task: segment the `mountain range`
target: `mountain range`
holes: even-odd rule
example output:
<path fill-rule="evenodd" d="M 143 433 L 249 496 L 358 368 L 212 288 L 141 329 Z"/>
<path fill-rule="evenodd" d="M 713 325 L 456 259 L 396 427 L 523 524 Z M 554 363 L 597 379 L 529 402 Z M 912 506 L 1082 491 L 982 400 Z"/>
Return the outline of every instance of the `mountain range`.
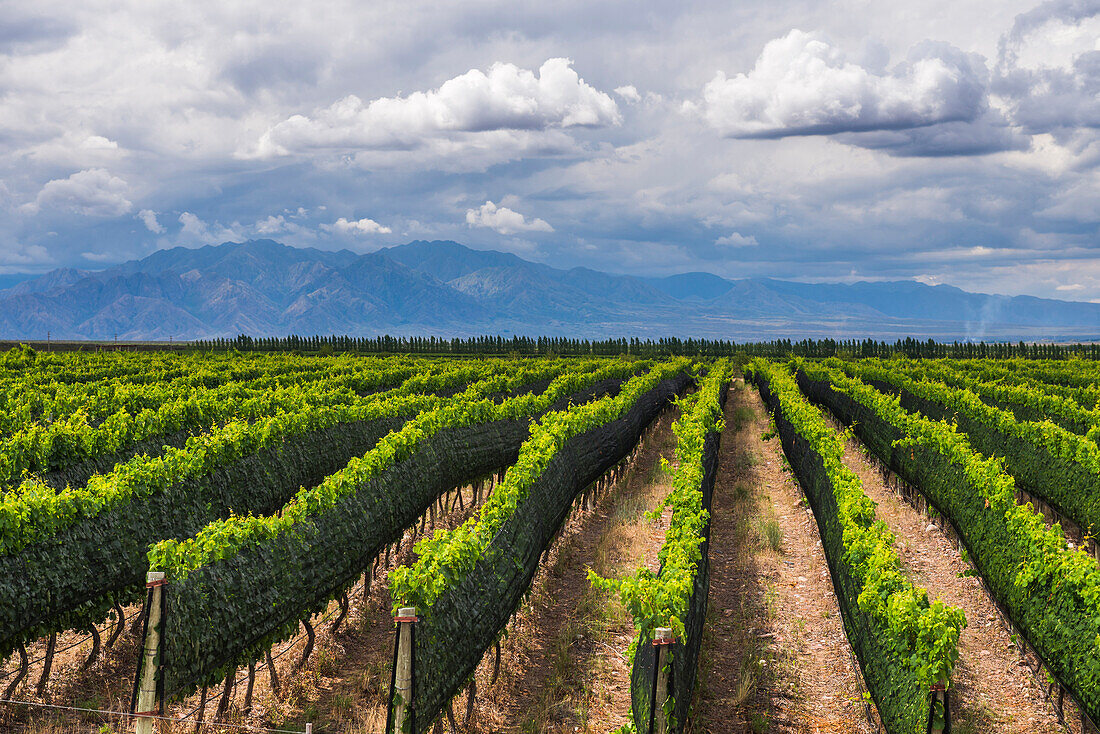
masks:
<path fill-rule="evenodd" d="M 743 340 L 783 338 L 917 337 L 951 341 L 957 339 L 1100 340 L 1100 304 L 970 293 L 950 286 L 931 286 L 913 281 L 812 284 L 763 278 L 727 279 L 708 273 L 689 273 L 650 278 L 611 274 L 584 268 L 558 269 L 503 252 L 474 250 L 450 241 L 417 241 L 367 254 L 290 247 L 267 239 L 190 249 L 177 247 L 101 271 L 60 269 L 0 290 L 0 339 L 92 339 L 156 340 L 297 334 L 410 335 L 464 336 L 484 333 L 590 337 L 629 336 L 698 336 Z"/>

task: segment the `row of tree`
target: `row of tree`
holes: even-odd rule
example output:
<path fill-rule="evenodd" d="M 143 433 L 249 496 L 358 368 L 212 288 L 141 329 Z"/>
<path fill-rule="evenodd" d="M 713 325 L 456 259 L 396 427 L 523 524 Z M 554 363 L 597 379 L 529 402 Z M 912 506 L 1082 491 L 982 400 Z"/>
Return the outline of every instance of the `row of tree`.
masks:
<path fill-rule="evenodd" d="M 657 339 L 619 338 L 596 340 L 563 337 L 485 336 L 446 339 L 433 336 L 315 336 L 253 337 L 243 334 L 233 339 L 198 340 L 190 343 L 192 347 L 204 350 L 289 351 L 331 353 L 396 353 L 462 355 L 609 355 L 628 354 L 644 357 L 686 355 L 715 356 L 757 356 L 780 358 L 791 355 L 810 357 L 848 356 L 853 357 L 882 357 L 898 354 L 916 358 L 998 358 L 1067 359 L 1073 357 L 1100 360 L 1100 344 L 1057 344 L 993 342 L 940 342 L 907 338 L 891 342 L 868 339 L 861 340 L 807 339 L 795 342 L 789 339 L 738 343 L 726 340 L 669 337 Z"/>

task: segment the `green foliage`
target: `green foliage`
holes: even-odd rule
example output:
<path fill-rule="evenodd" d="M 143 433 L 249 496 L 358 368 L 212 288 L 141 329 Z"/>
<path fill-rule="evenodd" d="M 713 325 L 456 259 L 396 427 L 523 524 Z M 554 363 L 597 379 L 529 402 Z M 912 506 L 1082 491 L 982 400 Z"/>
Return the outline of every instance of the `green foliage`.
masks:
<path fill-rule="evenodd" d="M 528 394 L 497 403 L 487 396 L 511 390 L 562 371 L 559 362 L 541 362 L 534 365 L 517 366 L 513 371 L 471 385 L 466 391 L 450 399 L 414 397 L 419 411 L 404 427 L 382 438 L 371 451 L 350 461 L 346 468 L 328 477 L 316 487 L 302 487 L 277 516 L 256 517 L 236 515 L 212 522 L 193 537 L 181 541 L 166 539 L 153 546 L 148 553 L 150 569 L 167 571 L 170 580 L 181 580 L 193 570 L 235 555 L 245 547 L 263 545 L 295 525 L 334 507 L 341 498 L 354 492 L 367 481 L 410 455 L 419 444 L 445 427 L 466 425 L 529 415 L 558 396 L 574 392 L 578 386 L 592 379 L 590 368 L 562 375 L 542 395 Z M 613 362 L 596 373 L 600 375 L 618 374 L 632 368 Z M 396 407 L 398 401 L 389 400 L 383 405 Z"/>
<path fill-rule="evenodd" d="M 14 347 L 4 354 L 3 361 L 3 365 L 5 369 L 14 370 L 25 369 L 34 365 L 37 359 L 37 353 L 33 348 L 26 344 L 22 344 L 18 347 Z"/>
<path fill-rule="evenodd" d="M 182 430 L 197 430 L 228 421 L 250 421 L 283 413 L 296 413 L 316 408 L 351 409 L 369 400 L 358 393 L 413 378 L 411 382 L 396 389 L 395 395 L 424 391 L 424 374 L 406 360 L 395 359 L 389 364 L 375 360 L 351 361 L 312 371 L 284 373 L 289 384 L 272 383 L 280 374 L 279 369 L 251 380 L 231 381 L 206 388 L 204 375 L 186 375 L 170 382 L 134 384 L 118 379 L 71 386 L 23 384 L 0 395 L 4 410 L 0 417 L 0 486 L 17 481 L 28 472 L 47 472 L 115 454 L 142 441 Z M 484 377 L 462 365 L 466 380 Z M 428 374 L 439 374 L 426 364 Z"/>
<path fill-rule="evenodd" d="M 821 412 L 805 399 L 789 370 L 758 359 L 751 364 L 751 375 L 773 410 L 785 450 L 814 508 L 835 582 L 839 571 L 838 592 L 846 596 L 841 605 L 849 635 L 860 658 L 879 711 L 889 731 L 924 731 L 928 691 L 934 682 L 948 681 L 958 656 L 958 638 L 967 623 L 961 610 L 938 601 L 929 602 L 925 589 L 916 587 L 905 577 L 893 546 L 894 538 L 883 522 L 876 519 L 874 502 L 864 493 L 860 479 L 844 464 L 845 436 L 829 426 Z"/>
<path fill-rule="evenodd" d="M 160 457 L 135 457 L 106 474 L 93 476 L 85 486 L 57 491 L 43 482 L 28 480 L 16 491 L 0 496 L 0 656 L 10 651 L 19 640 L 102 622 L 114 598 L 128 603 L 138 592 L 148 564 L 149 545 L 166 538 L 189 537 L 213 520 L 239 512 L 223 526 L 215 525 L 201 539 L 202 551 L 179 550 L 196 565 L 203 559 L 226 557 L 244 537 L 262 538 L 272 528 L 247 517 L 247 512 L 273 513 L 303 484 L 313 487 L 320 477 L 347 465 L 348 457 L 363 451 L 414 414 L 446 404 L 445 399 L 417 391 L 445 389 L 485 375 L 472 389 L 482 398 L 550 377 L 565 368 L 566 362 L 477 361 L 452 363 L 449 370 L 428 370 L 407 380 L 399 389 L 372 395 L 354 403 L 307 407 L 294 413 L 278 413 L 250 423 L 235 419 L 207 434 L 192 437 L 183 448 L 169 448 Z M 169 554 L 177 549 L 171 544 L 162 553 Z"/>
<path fill-rule="evenodd" d="M 1100 715 L 1100 571 L 1094 558 L 1079 550 L 1069 551 L 1060 526 L 1047 527 L 1041 515 L 1015 501 L 1015 479 L 1005 471 L 1003 459 L 986 458 L 974 450 L 958 426 L 905 411 L 896 395 L 887 395 L 837 369 L 803 362 L 800 377 L 806 390 L 847 422 L 854 422 L 858 433 L 876 455 L 923 492 L 956 527 L 970 550 L 970 556 L 987 584 L 1047 664 L 1074 693 L 1094 718 Z"/>
<path fill-rule="evenodd" d="M 854 377 L 890 384 L 901 392 L 901 404 L 910 409 L 917 409 L 929 417 L 953 420 L 968 437 L 976 450 L 988 456 L 1003 456 L 1006 468 L 1022 487 L 1057 508 L 1087 532 L 1100 531 L 1100 448 L 1095 441 L 1066 429 L 1050 421 L 1020 421 L 1010 412 L 987 404 L 976 394 L 965 388 L 954 387 L 929 379 L 914 379 L 893 366 L 887 367 L 873 361 L 850 363 L 829 360 L 824 363 L 829 368 L 842 368 Z M 1067 406 L 1065 400 L 1034 397 L 1032 405 L 1035 410 L 1053 409 L 1052 402 Z M 999 394 L 1014 388 L 993 390 Z"/>
<path fill-rule="evenodd" d="M 662 464 L 672 478 L 672 490 L 649 516 L 660 516 L 666 507 L 672 510 L 670 525 L 659 553 L 660 569 L 658 575 L 643 567 L 623 579 L 604 579 L 589 568 L 587 576 L 593 585 L 619 597 L 632 615 L 638 634 L 630 645 L 629 657 L 632 662 L 632 711 L 636 716 L 649 708 L 648 688 L 633 684 L 640 679 L 649 679 L 645 666 L 651 663 L 649 655 L 643 664 L 636 656 L 637 648 L 652 641 L 656 628 L 671 628 L 678 643 L 672 647 L 672 666 L 678 669 L 673 677 L 673 690 L 666 700 L 666 713 L 671 722 L 677 714 L 683 716 L 691 699 L 706 606 L 708 560 L 703 554 L 710 523 L 709 503 L 714 474 L 707 483 L 708 459 L 711 472 L 715 469 L 717 457 L 717 439 L 725 428 L 723 417 L 724 395 L 729 386 L 732 367 L 726 359 L 711 366 L 698 391 L 680 400 L 681 417 L 671 427 L 677 440 L 676 453 L 679 463 L 675 470 L 662 458 Z"/>
<path fill-rule="evenodd" d="M 671 628 L 678 639 L 685 635 L 684 620 L 688 612 L 697 568 L 701 560 L 701 547 L 706 537 L 710 514 L 703 505 L 704 446 L 708 435 L 723 432 L 721 392 L 728 386 L 731 370 L 730 363 L 723 361 L 712 366 L 699 391 L 680 400 L 681 416 L 672 426 L 677 440 L 676 455 L 680 462 L 674 472 L 666 460 L 661 461 L 672 476 L 672 489 L 652 514 L 659 515 L 668 507 L 672 507 L 672 518 L 659 557 L 661 565 L 659 576 L 645 567 L 622 579 L 604 579 L 589 569 L 588 578 L 593 585 L 618 596 L 633 616 L 635 626 L 643 637 L 652 638 L 653 630 L 663 627 Z"/>
<path fill-rule="evenodd" d="M 481 397 L 482 390 L 459 394 L 434 409 L 425 411 L 312 489 L 303 489 L 278 514 L 259 518 L 235 517 L 211 524 L 184 542 L 164 541 L 149 551 L 153 565 L 166 571 L 170 581 L 166 668 L 171 690 L 189 690 L 261 655 L 268 645 L 293 635 L 299 619 L 319 610 L 350 586 L 383 546 L 396 540 L 443 492 L 471 482 L 512 461 L 529 430 L 531 418 L 605 380 L 616 381 L 648 366 L 646 362 L 599 360 L 579 364 L 553 380 L 542 394 L 524 394 L 497 402 Z M 494 377 L 500 396 L 539 373 L 515 370 L 511 387 Z M 548 377 L 547 365 L 528 366 Z"/>
<path fill-rule="evenodd" d="M 137 456 L 117 466 L 110 473 L 93 475 L 83 487 L 70 487 L 58 492 L 40 479 L 30 478 L 0 498 L 0 555 L 12 554 L 106 510 L 154 495 L 177 483 L 208 474 L 215 468 L 272 446 L 277 446 L 291 437 L 306 434 L 344 423 L 370 421 L 393 416 L 414 414 L 440 403 L 439 397 L 422 394 L 427 382 L 422 375 L 393 390 L 350 402 L 314 403 L 305 398 L 291 413 L 281 411 L 253 421 L 234 419 L 207 433 L 190 437 L 183 448 L 168 448 L 158 457 Z M 486 375 L 484 370 L 463 365 L 457 371 L 433 373 L 435 387 L 441 388 Z M 490 393 L 508 381 L 502 377 L 495 382 L 482 382 L 477 389 Z"/>
<path fill-rule="evenodd" d="M 644 394 L 672 375 L 684 371 L 689 360 L 679 358 L 659 365 L 644 374 L 632 378 L 615 397 L 608 397 L 564 411 L 549 413 L 532 426 L 530 437 L 525 441 L 515 464 L 509 468 L 502 483 L 482 506 L 477 515 L 452 531 L 438 530 L 434 537 L 421 540 L 415 547 L 419 559 L 411 566 L 401 566 L 389 574 L 393 607 L 414 606 L 428 613 L 433 603 L 447 587 L 456 584 L 470 572 L 497 532 L 526 497 L 528 491 L 560 448 L 571 438 L 620 417 Z"/>

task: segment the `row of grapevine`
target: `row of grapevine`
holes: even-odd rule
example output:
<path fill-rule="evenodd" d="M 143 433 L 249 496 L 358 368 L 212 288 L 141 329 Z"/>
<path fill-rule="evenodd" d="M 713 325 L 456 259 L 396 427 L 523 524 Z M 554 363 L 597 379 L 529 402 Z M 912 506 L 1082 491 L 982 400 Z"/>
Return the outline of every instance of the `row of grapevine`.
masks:
<path fill-rule="evenodd" d="M 1096 388 L 1100 373 L 1096 363 L 1090 360 L 1037 360 L 1013 359 L 1005 361 L 1002 368 L 1014 374 L 1054 385 L 1062 385 L 1080 388 Z"/>
<path fill-rule="evenodd" d="M 1094 441 L 1100 441 L 1100 409 L 1083 407 L 1071 397 L 1050 391 L 1051 386 L 1024 378 L 1015 384 L 1005 384 L 999 379 L 983 381 L 973 374 L 960 371 L 952 363 L 937 361 L 913 361 L 891 360 L 874 364 L 903 372 L 914 379 L 941 382 L 953 388 L 969 390 L 993 407 L 1011 412 L 1017 420 L 1039 422 L 1047 419 L 1074 433 L 1086 436 Z"/>
<path fill-rule="evenodd" d="M 364 399 L 348 383 L 367 383 L 376 387 L 396 385 L 409 378 L 418 377 L 407 366 L 393 368 L 380 368 L 348 378 L 322 377 L 278 389 L 254 388 L 235 383 L 207 391 L 186 392 L 174 398 L 166 398 L 157 409 L 146 408 L 135 414 L 120 408 L 96 422 L 83 409 L 53 422 L 31 424 L 0 440 L 0 486 L 16 481 L 29 473 L 54 473 L 52 484 L 80 483 L 95 469 L 107 469 L 130 456 L 118 456 L 129 449 L 131 455 L 140 450 L 156 450 L 148 442 L 173 445 L 182 444 L 191 433 L 228 420 L 249 421 L 279 413 L 300 412 L 309 408 L 360 404 Z M 80 467 L 73 475 L 64 470 Z"/>
<path fill-rule="evenodd" d="M 678 359 L 658 365 L 627 383 L 617 395 L 544 416 L 533 428 L 503 480 L 475 517 L 451 532 L 440 531 L 417 544 L 418 559 L 412 565 L 399 568 L 390 573 L 390 589 L 395 608 L 415 606 L 418 616 L 413 656 L 418 673 L 411 701 L 415 731 L 425 731 L 473 673 L 485 653 L 499 637 L 529 589 L 542 557 L 568 516 L 579 494 L 634 451 L 643 431 L 677 393 L 690 383 L 687 360 Z"/>
<path fill-rule="evenodd" d="M 62 386 L 94 385 L 106 381 L 116 381 L 126 384 L 158 384 L 179 380 L 189 381 L 195 386 L 213 387 L 228 382 L 252 379 L 279 372 L 292 373 L 299 370 L 320 368 L 332 364 L 334 359 L 314 356 L 283 355 L 273 359 L 271 355 L 212 355 L 208 353 L 192 353 L 188 354 L 148 352 L 134 354 L 123 352 L 95 353 L 37 352 L 27 348 L 10 350 L 0 361 L 0 396 L 10 393 L 13 388 L 55 390 Z"/>
<path fill-rule="evenodd" d="M 589 570 L 591 583 L 617 595 L 631 614 L 638 633 L 628 653 L 632 663 L 631 686 L 631 709 L 637 731 L 647 734 L 654 730 L 653 682 L 658 662 L 653 643 L 656 629 L 667 628 L 673 632 L 668 690 L 658 699 L 668 700 L 666 720 L 670 731 L 682 730 L 692 699 L 706 615 L 709 586 L 709 561 L 710 509 L 718 461 L 719 442 L 724 428 L 722 417 L 732 372 L 728 360 L 715 363 L 701 381 L 700 390 L 680 400 L 681 416 L 673 425 L 678 465 L 673 472 L 667 460 L 664 467 L 672 472 L 672 490 L 651 517 L 670 507 L 672 514 L 664 544 L 659 552 L 660 569 L 656 575 L 644 567 L 621 580 L 602 579 Z"/>
<path fill-rule="evenodd" d="M 1072 374 L 1075 378 L 1080 373 L 1084 363 L 1061 364 L 1057 371 L 1049 370 L 1038 371 L 1027 368 L 1026 364 L 1009 363 L 1004 364 L 996 360 L 967 360 L 949 362 L 950 368 L 985 382 L 996 382 L 1007 385 L 1019 385 L 1034 388 L 1050 394 L 1072 399 L 1079 405 L 1087 409 L 1092 409 L 1100 405 L 1100 377 L 1095 377 L 1081 385 L 1071 385 L 1068 375 Z"/>
<path fill-rule="evenodd" d="M 270 645 L 293 635 L 299 623 L 351 586 L 380 550 L 397 539 L 444 493 L 479 479 L 514 461 L 532 418 L 547 410 L 609 391 L 646 363 L 618 361 L 582 364 L 556 377 L 542 393 L 529 393 L 498 402 L 485 397 L 485 390 L 472 389 L 427 409 L 316 486 L 301 489 L 274 516 L 235 516 L 211 523 L 186 541 L 162 540 L 149 551 L 149 568 L 166 572 L 169 586 L 162 679 L 169 698 L 223 677 L 239 666 L 259 658 Z M 495 377 L 498 388 L 513 389 L 530 380 L 519 376 Z"/>
<path fill-rule="evenodd" d="M 829 408 L 841 420 L 852 425 L 870 451 L 920 492 L 952 524 L 989 589 L 1049 668 L 1079 702 L 1094 721 L 1100 718 L 1100 570 L 1095 559 L 1080 550 L 1069 549 L 1060 526 L 1047 527 L 1042 516 L 1016 502 L 1015 480 L 998 459 L 983 457 L 954 425 L 905 410 L 896 395 L 886 394 L 834 367 L 806 362 L 799 364 L 798 383 L 811 399 Z"/>
<path fill-rule="evenodd" d="M 932 694 L 934 686 L 947 686 L 958 655 L 958 636 L 967 623 L 961 610 L 937 601 L 929 602 L 925 589 L 914 586 L 904 574 L 894 546 L 894 537 L 876 516 L 874 502 L 864 493 L 861 481 L 844 462 L 845 442 L 843 436 L 829 426 L 821 412 L 807 401 L 787 367 L 755 359 L 748 372 L 772 412 L 784 450 L 813 510 L 838 598 L 847 635 L 860 662 L 864 679 L 889 734 L 922 734 L 930 729 L 930 718 L 942 730 L 945 711 Z"/>
<path fill-rule="evenodd" d="M 882 389 L 899 394 L 903 408 L 937 419 L 953 419 L 977 451 L 985 456 L 1003 456 L 1008 470 L 1022 488 L 1051 505 L 1071 520 L 1087 534 L 1100 530 L 1100 447 L 1093 441 L 1050 422 L 1017 421 L 1012 413 L 990 406 L 969 390 L 950 387 L 940 382 L 913 379 L 900 371 L 870 363 L 857 363 L 826 360 L 825 366 L 843 369 L 849 374 Z"/>
<path fill-rule="evenodd" d="M 373 396 L 353 405 L 311 406 L 294 413 L 280 413 L 252 422 L 232 421 L 209 433 L 191 437 L 183 448 L 170 448 L 158 457 L 137 456 L 102 475 L 92 476 L 85 486 L 58 491 L 33 479 L 0 498 L 0 657 L 9 654 L 17 645 L 53 632 L 101 622 L 116 600 L 132 598 L 145 575 L 147 547 L 161 539 L 190 536 L 215 519 L 234 513 L 269 513 L 278 510 L 301 485 L 311 487 L 375 445 L 379 439 L 422 412 L 448 402 L 423 390 L 461 385 L 480 377 L 466 393 L 486 397 L 552 377 L 566 368 L 566 363 L 550 361 L 536 364 L 459 365 L 451 371 L 416 377 L 402 388 Z"/>
<path fill-rule="evenodd" d="M 34 385 L 22 383 L 0 398 L 0 438 L 36 425 L 43 426 L 66 419 L 79 412 L 87 415 L 89 421 L 102 421 L 121 411 L 135 415 L 145 411 L 158 412 L 167 404 L 199 395 L 205 399 L 216 395 L 223 401 L 238 400 L 237 394 L 248 395 L 261 391 L 313 384 L 319 381 L 335 386 L 339 385 L 360 393 L 372 391 L 394 380 L 400 381 L 435 365 L 429 360 L 412 360 L 403 358 L 344 360 L 327 365 L 309 365 L 284 359 L 271 358 L 262 374 L 236 379 L 232 377 L 233 370 L 212 370 L 207 366 L 173 379 L 135 384 L 120 378 L 106 379 L 92 383 L 69 384 L 56 382 Z"/>

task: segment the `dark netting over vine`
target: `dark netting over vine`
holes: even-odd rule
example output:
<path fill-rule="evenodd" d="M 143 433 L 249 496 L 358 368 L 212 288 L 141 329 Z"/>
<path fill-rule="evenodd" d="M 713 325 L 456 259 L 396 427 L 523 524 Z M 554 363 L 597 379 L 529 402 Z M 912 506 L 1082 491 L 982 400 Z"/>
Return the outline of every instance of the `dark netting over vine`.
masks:
<path fill-rule="evenodd" d="M 311 486 L 346 465 L 349 458 L 366 452 L 383 436 L 404 424 L 406 417 L 334 425 L 312 433 L 290 437 L 275 447 L 267 448 L 224 465 L 207 475 L 175 483 L 166 489 L 106 509 L 16 553 L 0 556 L 0 658 L 10 653 L 20 639 L 34 639 L 47 633 L 102 621 L 111 608 L 112 594 L 128 600 L 144 585 L 149 545 L 165 538 L 189 537 L 213 520 L 229 516 L 230 512 L 263 514 L 277 511 L 302 485 Z"/>
<path fill-rule="evenodd" d="M 905 431 L 884 420 L 872 409 L 824 380 L 811 378 L 801 370 L 796 374 L 800 387 L 810 399 L 830 409 L 842 422 L 853 425 L 856 434 L 876 457 L 923 494 L 926 500 L 955 527 L 974 565 L 999 603 L 1060 682 L 1083 704 L 1092 720 L 1100 720 L 1100 686 L 1089 668 L 1096 665 L 1096 633 L 1092 623 L 1093 613 L 1086 599 L 1059 588 L 1056 580 L 1046 579 L 1040 583 L 1018 584 L 1019 571 L 1028 550 L 1021 550 L 1021 536 L 1000 511 L 993 514 L 980 486 L 968 474 L 966 467 L 951 460 L 935 446 L 916 444 L 895 447 L 894 442 L 905 438 Z"/>
<path fill-rule="evenodd" d="M 669 693 L 674 703 L 668 732 L 681 732 L 689 710 L 694 689 L 708 603 L 710 562 L 709 557 L 710 521 L 703 532 L 704 540 L 700 548 L 701 556 L 695 575 L 693 589 L 684 623 L 686 637 L 674 641 L 671 647 L 671 668 L 668 681 Z M 649 734 L 656 657 L 652 634 L 644 633 L 639 636 L 631 676 L 631 696 L 634 721 L 639 734 Z M 709 433 L 705 440 L 703 458 L 704 473 L 700 487 L 702 494 L 702 507 L 710 512 L 719 456 L 720 433 Z M 718 402 L 724 407 L 729 390 L 723 389 Z"/>
<path fill-rule="evenodd" d="M 570 439 L 552 458 L 518 508 L 506 522 L 468 575 L 442 593 L 429 610 L 424 610 L 417 626 L 414 662 L 417 673 L 414 694 L 416 730 L 424 733 L 472 674 L 487 649 L 499 635 L 529 589 L 542 555 L 565 520 L 577 495 L 632 451 L 645 427 L 692 381 L 684 374 L 666 380 L 642 396 L 623 417 Z"/>
<path fill-rule="evenodd" d="M 822 458 L 782 415 L 779 404 L 762 375 L 754 377 L 765 402 L 772 411 L 785 454 L 811 506 L 819 531 L 848 639 L 854 649 L 869 691 L 875 702 L 887 731 L 893 734 L 923 734 L 927 728 L 929 703 L 926 692 L 921 690 L 907 660 L 902 659 L 889 644 L 890 636 L 879 632 L 871 618 L 860 610 L 857 600 L 863 586 L 853 574 L 843 542 L 843 528 L 839 521 L 835 494 Z"/>
<path fill-rule="evenodd" d="M 399 539 L 441 494 L 486 476 L 514 462 L 529 431 L 530 417 L 441 430 L 418 446 L 414 453 L 364 484 L 358 491 L 337 501 L 335 508 L 299 521 L 292 528 L 257 548 L 245 548 L 230 558 L 201 567 L 169 585 L 162 671 L 168 696 L 188 693 L 200 684 L 216 682 L 239 665 L 260 657 L 272 642 L 291 637 L 297 632 L 299 620 L 321 610 L 333 596 L 351 585 L 383 547 Z M 616 393 L 623 381 L 614 378 L 556 402 L 550 410 Z"/>

